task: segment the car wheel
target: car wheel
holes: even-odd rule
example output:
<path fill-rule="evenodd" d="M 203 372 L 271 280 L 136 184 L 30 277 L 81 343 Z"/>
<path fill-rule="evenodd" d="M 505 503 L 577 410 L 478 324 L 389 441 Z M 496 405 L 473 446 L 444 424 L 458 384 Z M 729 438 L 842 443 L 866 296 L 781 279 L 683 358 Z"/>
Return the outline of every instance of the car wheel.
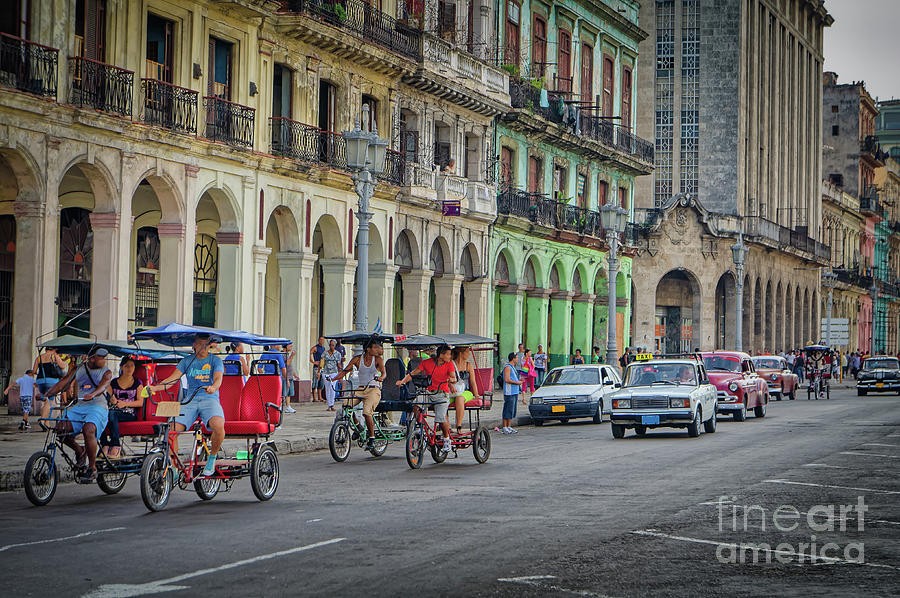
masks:
<path fill-rule="evenodd" d="M 591 421 L 595 424 L 601 424 L 603 421 L 602 406 L 602 402 L 599 402 L 597 408 L 597 409 Z"/>
<path fill-rule="evenodd" d="M 688 436 L 692 438 L 699 437 L 700 433 L 701 423 L 701 419 L 702 413 L 700 408 L 698 407 L 694 414 L 694 417 L 692 421 L 687 427 Z"/>
<path fill-rule="evenodd" d="M 647 430 L 646 426 L 641 425 L 639 426 L 635 426 L 635 431 L 636 435 L 641 436 L 647 435 L 646 434 Z"/>
<path fill-rule="evenodd" d="M 612 434 L 614 438 L 619 439 L 624 438 L 625 434 L 625 426 L 620 424 L 611 424 Z"/>
<path fill-rule="evenodd" d="M 559 420 L 561 424 L 566 425 L 564 424 L 568 424 L 569 420 L 568 418 L 563 418 Z"/>
<path fill-rule="evenodd" d="M 859 389 L 857 389 L 857 395 L 860 396 L 865 396 L 867 395 L 867 391 Z"/>
<path fill-rule="evenodd" d="M 742 422 L 746 420 L 747 414 L 746 403 L 742 403 L 740 410 L 734 412 L 733 417 L 734 421 L 738 422 Z"/>
<path fill-rule="evenodd" d="M 544 425 L 544 420 L 542 419 L 535 418 L 531 421 L 533 421 L 533 425 L 537 427 L 540 427 Z"/>
<path fill-rule="evenodd" d="M 788 395 L 789 400 L 795 400 L 796 396 L 796 390 L 792 390 Z"/>
<path fill-rule="evenodd" d="M 704 422 L 704 432 L 712 434 L 716 432 L 717 422 L 717 413 L 714 409 L 712 416 Z"/>
<path fill-rule="evenodd" d="M 766 414 L 767 400 L 757 405 L 754 409 L 754 414 L 755 418 L 764 418 Z"/>

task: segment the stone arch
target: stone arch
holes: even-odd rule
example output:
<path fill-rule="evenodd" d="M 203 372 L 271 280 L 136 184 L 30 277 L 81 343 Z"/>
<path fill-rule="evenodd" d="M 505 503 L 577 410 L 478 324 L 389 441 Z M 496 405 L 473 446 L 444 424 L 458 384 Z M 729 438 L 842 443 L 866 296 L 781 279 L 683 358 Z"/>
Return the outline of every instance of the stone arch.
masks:
<path fill-rule="evenodd" d="M 821 338 L 821 328 L 819 315 L 821 306 L 817 292 L 814 288 L 811 292 L 810 309 L 810 328 L 811 340 L 818 342 Z"/>
<path fill-rule="evenodd" d="M 96 159 L 92 162 L 88 162 L 85 155 L 80 155 L 71 159 L 61 171 L 58 187 L 61 188 L 66 179 L 76 173 L 80 173 L 86 180 L 93 198 L 93 206 L 90 210 L 97 213 L 120 213 L 120 202 L 115 191 L 119 187 L 110 170 L 102 160 Z M 59 209 L 63 208 L 63 199 L 59 197 Z"/>
<path fill-rule="evenodd" d="M 36 202 L 42 196 L 46 181 L 38 176 L 40 169 L 37 163 L 29 152 L 18 146 L 16 149 L 0 148 L 0 158 L 8 167 L 13 176 L 16 183 L 16 199 L 21 198 Z"/>
<path fill-rule="evenodd" d="M 286 206 L 280 205 L 271 210 L 266 217 L 266 237 L 268 237 L 268 227 L 272 225 L 277 232 L 278 238 L 278 247 L 276 251 L 284 251 L 299 252 L 301 248 L 300 233 L 296 218 L 292 210 Z"/>
<path fill-rule="evenodd" d="M 494 281 L 502 285 L 509 284 L 516 284 L 518 279 L 513 275 L 515 273 L 510 264 L 511 261 L 508 250 L 501 250 L 498 254 L 495 263 L 493 274 Z"/>
<path fill-rule="evenodd" d="M 715 294 L 715 305 L 716 331 L 714 345 L 715 349 L 733 349 L 735 345 L 736 317 L 736 279 L 734 273 L 726 270 L 718 279 Z"/>
<path fill-rule="evenodd" d="M 450 260 L 448 258 L 449 254 L 449 246 L 446 240 L 441 236 L 435 238 L 430 248 L 429 255 L 429 269 L 433 271 L 435 277 L 442 277 L 445 273 L 449 274 L 452 273 Z"/>
<path fill-rule="evenodd" d="M 530 250 L 524 255 L 522 262 L 523 274 L 522 279 L 524 282 L 524 269 L 530 265 L 534 274 L 535 288 L 547 288 L 547 282 L 549 274 L 548 270 L 545 268 L 537 252 Z"/>
<path fill-rule="evenodd" d="M 385 263 L 385 249 L 383 237 L 378 227 L 375 223 L 371 222 L 369 224 L 369 264 L 378 264 Z"/>
<path fill-rule="evenodd" d="M 573 267 L 571 290 L 577 294 L 589 294 L 592 288 L 591 281 L 588 274 L 587 265 L 583 262 L 579 262 Z"/>
<path fill-rule="evenodd" d="M 199 193 L 197 203 L 194 209 L 198 211 L 200 202 L 206 197 L 213 203 L 218 217 L 219 231 L 224 232 L 241 232 L 241 215 L 240 204 L 237 200 L 235 195 L 227 185 L 224 185 L 219 187 L 215 186 L 215 182 L 211 182 Z"/>
<path fill-rule="evenodd" d="M 789 351 L 795 348 L 793 328 L 793 323 L 795 319 L 794 304 L 794 294 L 792 285 L 789 281 L 785 286 L 784 301 L 785 304 L 784 309 L 785 318 L 784 325 L 784 337 L 785 351 Z"/>
<path fill-rule="evenodd" d="M 681 353 L 691 351 L 700 344 L 700 319 L 702 303 L 701 290 L 698 277 L 689 269 L 679 268 L 668 272 L 660 278 L 656 286 L 656 318 L 655 349 L 667 353 Z"/>
<path fill-rule="evenodd" d="M 799 286 L 795 287 L 793 307 L 793 322 L 794 326 L 793 337 L 794 343 L 796 348 L 801 348 L 804 342 L 802 324 L 803 317 L 802 312 L 802 296 Z"/>
<path fill-rule="evenodd" d="M 404 229 L 398 233 L 397 239 L 394 246 L 394 261 L 402 270 L 407 271 L 422 268 L 421 254 L 419 250 L 419 245 L 414 233 L 409 229 Z"/>
<path fill-rule="evenodd" d="M 477 249 L 474 243 L 470 243 L 466 244 L 460 256 L 459 271 L 463 276 L 464 282 L 470 282 L 481 276 L 481 264 Z"/>
<path fill-rule="evenodd" d="M 540 280 L 538 276 L 538 270 L 534 267 L 538 260 L 533 256 L 526 261 L 521 283 L 528 289 L 535 289 L 540 288 Z"/>
<path fill-rule="evenodd" d="M 741 350 L 747 351 L 751 347 L 753 339 L 753 287 L 752 280 L 748 274 L 744 276 L 744 281 L 742 303 L 742 343 Z"/>
<path fill-rule="evenodd" d="M 558 260 L 551 265 L 548 277 L 548 287 L 552 292 L 563 290 L 563 281 L 565 281 L 564 272 L 561 271 L 561 262 Z"/>
<path fill-rule="evenodd" d="M 320 258 L 334 259 L 344 257 L 344 248 L 341 239 L 340 226 L 331 214 L 322 214 L 316 222 L 313 228 L 313 241 L 312 252 L 319 254 Z"/>

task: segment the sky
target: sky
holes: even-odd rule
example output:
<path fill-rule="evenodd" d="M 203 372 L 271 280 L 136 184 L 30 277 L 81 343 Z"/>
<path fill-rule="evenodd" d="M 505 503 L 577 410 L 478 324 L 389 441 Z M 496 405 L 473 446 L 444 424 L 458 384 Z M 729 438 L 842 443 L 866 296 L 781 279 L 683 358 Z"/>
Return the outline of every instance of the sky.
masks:
<path fill-rule="evenodd" d="M 825 7 L 834 18 L 834 24 L 824 30 L 824 70 L 838 72 L 838 83 L 849 83 L 856 80 L 863 80 L 870 95 L 883 100 L 900 97 L 900 30 L 900 0 L 825 0 Z"/>

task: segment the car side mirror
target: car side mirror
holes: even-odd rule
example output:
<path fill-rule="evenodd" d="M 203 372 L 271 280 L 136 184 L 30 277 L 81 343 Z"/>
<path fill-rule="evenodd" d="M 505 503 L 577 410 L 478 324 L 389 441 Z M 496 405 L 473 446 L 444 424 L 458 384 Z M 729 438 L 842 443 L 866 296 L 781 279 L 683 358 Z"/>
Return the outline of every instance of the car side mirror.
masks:
<path fill-rule="evenodd" d="M 610 379 L 612 378 L 608 378 L 604 380 L 603 385 L 606 386 L 608 385 L 611 386 L 615 384 L 614 380 Z"/>
<path fill-rule="evenodd" d="M 615 382 L 613 385 L 614 388 L 621 388 L 622 386 L 622 384 L 618 382 Z"/>

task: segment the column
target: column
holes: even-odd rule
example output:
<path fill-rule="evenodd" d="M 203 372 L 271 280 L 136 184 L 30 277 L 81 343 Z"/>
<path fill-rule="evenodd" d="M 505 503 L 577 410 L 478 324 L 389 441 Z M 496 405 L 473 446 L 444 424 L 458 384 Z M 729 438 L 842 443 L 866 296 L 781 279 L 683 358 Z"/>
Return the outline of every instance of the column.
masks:
<path fill-rule="evenodd" d="M 574 294 L 570 291 L 557 291 L 551 294 L 550 304 L 551 320 L 550 325 L 551 327 L 548 352 L 551 361 L 547 366 L 551 368 L 570 363 L 571 329 L 570 331 L 571 318 L 572 298 Z"/>
<path fill-rule="evenodd" d="M 186 283 L 193 278 L 193 262 L 186 262 L 187 246 L 192 244 L 187 243 L 185 225 L 180 223 L 160 223 L 157 228 L 160 241 L 160 271 L 165 274 L 159 278 L 159 301 L 158 322 L 160 326 L 174 322 L 192 322 L 193 286 Z M 185 276 L 186 272 L 190 272 L 190 279 Z"/>
<path fill-rule="evenodd" d="M 353 309 L 353 289 L 357 261 L 348 259 L 322 259 L 318 261 L 322 267 L 325 292 L 324 320 L 326 333 L 338 333 L 352 329 L 353 325 L 352 313 Z"/>
<path fill-rule="evenodd" d="M 492 296 L 491 290 L 492 286 L 490 279 L 486 277 L 464 284 L 466 310 L 465 333 L 488 337 L 492 336 L 489 318 L 489 311 L 491 306 Z"/>
<path fill-rule="evenodd" d="M 542 344 L 547 350 L 548 344 L 547 318 L 550 298 L 550 291 L 545 289 L 536 289 L 528 292 L 525 301 L 525 309 L 527 313 L 527 327 L 524 332 L 524 336 L 523 340 L 529 348 L 536 352 L 538 344 Z"/>
<path fill-rule="evenodd" d="M 114 212 L 106 213 L 90 213 L 90 219 L 93 235 L 93 261 L 91 277 L 91 299 L 90 330 L 99 339 L 113 339 L 126 336 L 127 324 L 126 308 L 128 304 L 129 280 L 121 281 L 120 270 L 120 257 L 131 255 L 120 246 L 120 215 Z"/>
<path fill-rule="evenodd" d="M 261 334 L 264 332 L 265 316 L 265 275 L 269 257 L 273 249 L 260 245 L 254 244 L 252 249 L 253 265 L 253 283 L 251 287 L 253 290 L 253 316 L 250 331 Z"/>
<path fill-rule="evenodd" d="M 442 277 L 434 279 L 436 300 L 435 313 L 435 333 L 459 333 L 459 318 L 460 292 L 463 279 L 462 275 L 445 273 Z"/>
<path fill-rule="evenodd" d="M 216 303 L 216 320 L 218 328 L 229 329 L 241 329 L 242 294 L 238 290 L 242 288 L 241 263 L 242 234 L 237 232 L 217 232 L 216 237 L 218 248 L 218 279 L 217 288 L 222 292 L 217 292 Z"/>
<path fill-rule="evenodd" d="M 523 342 L 522 323 L 522 306 L 523 296 L 518 285 L 510 285 L 499 289 L 500 297 L 500 314 L 495 314 L 495 318 L 499 318 L 499 334 L 500 362 L 505 364 L 508 353 L 516 351 L 519 343 Z"/>
<path fill-rule="evenodd" d="M 587 363 L 592 352 L 593 340 L 593 321 L 594 311 L 593 306 L 596 296 L 591 294 L 583 294 L 573 299 L 574 317 L 574 326 L 572 332 L 572 342 L 575 348 L 581 348 Z M 597 345 L 602 351 L 604 348 Z"/>
<path fill-rule="evenodd" d="M 595 296 L 592 308 L 593 310 L 592 333 L 592 343 L 605 351 L 607 336 L 607 332 L 606 323 L 608 308 L 605 301 L 605 296 Z"/>
<path fill-rule="evenodd" d="M 408 335 L 427 332 L 428 302 L 429 286 L 432 276 L 432 270 L 414 270 L 401 276 L 403 283 L 404 299 L 403 297 L 404 332 Z"/>
<path fill-rule="evenodd" d="M 394 283 L 398 267 L 393 265 L 383 264 L 370 264 L 369 269 L 369 296 L 368 317 L 370 329 L 374 330 L 377 323 L 380 319 L 382 332 L 392 332 L 394 328 L 393 315 Z"/>
<path fill-rule="evenodd" d="M 302 290 L 301 286 L 303 263 L 303 256 L 298 252 L 280 252 L 275 254 L 280 278 L 280 308 L 278 334 L 293 341 L 296 347 L 300 347 L 300 317 L 301 313 L 300 308 Z M 315 257 L 311 256 L 314 264 Z M 310 318 L 304 318 L 307 322 Z"/>

